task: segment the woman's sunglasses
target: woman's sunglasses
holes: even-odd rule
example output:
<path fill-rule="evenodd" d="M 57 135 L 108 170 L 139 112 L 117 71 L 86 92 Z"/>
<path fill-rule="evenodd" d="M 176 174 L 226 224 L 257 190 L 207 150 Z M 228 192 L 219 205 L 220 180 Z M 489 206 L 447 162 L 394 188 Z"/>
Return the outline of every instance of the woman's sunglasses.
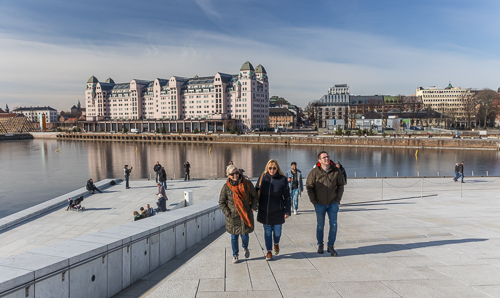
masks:
<path fill-rule="evenodd" d="M 277 170 L 277 167 L 269 167 L 268 170 Z"/>

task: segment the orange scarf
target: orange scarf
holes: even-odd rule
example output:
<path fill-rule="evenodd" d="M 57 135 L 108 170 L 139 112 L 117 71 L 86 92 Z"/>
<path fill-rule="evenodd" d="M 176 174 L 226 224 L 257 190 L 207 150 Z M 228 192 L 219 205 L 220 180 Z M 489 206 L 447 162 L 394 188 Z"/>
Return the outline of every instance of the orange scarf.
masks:
<path fill-rule="evenodd" d="M 247 211 L 244 206 L 243 201 L 246 201 L 247 199 L 246 195 L 245 186 L 248 182 L 245 178 L 246 177 L 242 177 L 242 181 L 236 186 L 231 185 L 228 177 L 226 184 L 233 193 L 233 201 L 237 211 L 244 223 L 251 228 L 253 228 L 253 224 L 250 219 Z M 249 204 L 251 204 L 251 200 L 250 199 Z"/>

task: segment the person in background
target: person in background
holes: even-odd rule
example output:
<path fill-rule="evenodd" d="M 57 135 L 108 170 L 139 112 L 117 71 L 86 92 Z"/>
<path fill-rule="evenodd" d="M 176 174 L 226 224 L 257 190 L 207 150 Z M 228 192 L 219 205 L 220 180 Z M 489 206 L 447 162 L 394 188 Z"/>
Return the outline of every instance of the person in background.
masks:
<path fill-rule="evenodd" d="M 157 187 L 158 187 L 156 195 L 162 194 L 163 197 L 167 200 L 168 200 L 168 198 L 166 194 L 165 188 L 160 184 L 162 183 L 157 183 Z"/>
<path fill-rule="evenodd" d="M 131 171 L 132 171 L 133 167 L 132 166 L 129 170 L 128 165 L 125 165 L 124 168 L 124 174 L 126 182 L 126 189 L 130 189 L 129 183 L 129 179 Z"/>
<path fill-rule="evenodd" d="M 147 212 L 149 217 L 153 216 L 155 215 L 155 211 L 154 210 L 150 205 L 151 204 L 147 204 L 146 209 Z"/>
<path fill-rule="evenodd" d="M 459 166 L 459 172 L 461 176 L 461 183 L 465 183 L 464 180 L 464 162 L 463 160 Z"/>
<path fill-rule="evenodd" d="M 259 194 L 259 203 L 257 221 L 263 224 L 264 230 L 265 245 L 267 250 L 266 261 L 272 260 L 272 255 L 271 250 L 274 249 L 274 254 L 278 255 L 280 251 L 279 244 L 282 231 L 282 226 L 290 215 L 291 211 L 291 207 L 290 192 L 288 184 L 288 180 L 281 170 L 277 161 L 271 158 L 268 162 L 263 173 L 260 177 L 255 187 Z"/>
<path fill-rule="evenodd" d="M 254 216 L 252 210 L 256 210 L 258 202 L 257 193 L 252 183 L 248 181 L 245 177 L 241 175 L 239 169 L 233 165 L 229 165 L 226 170 L 228 178 L 221 190 L 219 200 L 219 205 L 226 218 L 225 223 L 226 230 L 231 236 L 231 241 L 233 257 L 232 262 L 237 264 L 239 256 L 239 237 L 241 236 L 245 259 L 250 257 L 250 252 L 248 248 L 249 240 L 249 233 L 254 232 Z"/>
<path fill-rule="evenodd" d="M 166 204 L 166 199 L 161 193 L 159 194 L 158 195 L 158 200 L 156 204 L 157 204 L 158 208 L 157 207 L 156 212 L 165 212 L 167 211 Z"/>
<path fill-rule="evenodd" d="M 94 184 L 92 179 L 90 179 L 87 181 L 86 188 L 88 191 L 92 191 L 92 194 L 94 194 L 96 190 L 97 191 L 100 193 L 101 193 L 103 192 L 99 190 Z"/>
<path fill-rule="evenodd" d="M 459 173 L 460 168 L 460 164 L 458 163 L 457 162 L 454 169 L 455 177 L 453 179 L 456 183 L 458 179 L 459 177 L 460 179 L 460 171 Z"/>
<path fill-rule="evenodd" d="M 336 163 L 336 167 L 341 171 L 344 181 L 344 185 L 348 184 L 347 183 L 347 176 L 345 168 L 341 165 L 339 161 Z"/>
<path fill-rule="evenodd" d="M 135 221 L 142 219 L 141 215 L 138 213 L 140 212 L 134 211 L 133 210 L 134 220 Z"/>
<path fill-rule="evenodd" d="M 186 161 L 184 165 L 185 171 L 185 177 L 184 181 L 186 181 L 190 180 L 190 165 L 188 161 Z"/>
<path fill-rule="evenodd" d="M 299 197 L 303 191 L 303 180 L 301 171 L 297 168 L 297 163 L 292 161 L 291 166 L 291 170 L 287 171 L 286 173 L 287 179 L 288 177 L 289 188 L 291 192 L 292 206 L 295 215 L 297 214 Z"/>
<path fill-rule="evenodd" d="M 161 163 L 160 165 L 158 160 L 154 166 L 154 170 L 156 178 L 156 182 L 158 182 L 158 178 L 160 169 L 162 168 Z"/>
<path fill-rule="evenodd" d="M 142 207 L 140 207 L 140 215 L 142 218 L 146 218 L 149 217 L 149 216 L 146 210 Z"/>
<path fill-rule="evenodd" d="M 160 183 L 161 183 L 165 190 L 166 188 L 167 190 L 167 185 L 166 183 L 167 179 L 167 175 L 165 170 L 164 167 L 161 167 L 161 169 L 159 171 L 158 179 Z"/>

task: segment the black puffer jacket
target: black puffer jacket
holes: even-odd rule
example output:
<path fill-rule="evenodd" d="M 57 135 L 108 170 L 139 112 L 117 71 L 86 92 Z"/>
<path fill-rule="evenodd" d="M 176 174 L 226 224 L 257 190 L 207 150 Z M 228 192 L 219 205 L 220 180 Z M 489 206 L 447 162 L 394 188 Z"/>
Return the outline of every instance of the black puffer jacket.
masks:
<path fill-rule="evenodd" d="M 279 225 L 285 223 L 285 214 L 290 215 L 291 209 L 290 192 L 287 178 L 284 176 L 278 173 L 273 176 L 271 176 L 267 173 L 260 177 L 256 184 L 256 190 L 260 191 L 259 206 L 258 210 L 257 221 L 263 224 L 270 225 Z M 261 178 L 263 182 L 260 182 Z"/>
<path fill-rule="evenodd" d="M 160 169 L 159 171 L 159 175 L 158 178 L 159 182 L 165 182 L 167 179 L 167 175 L 165 170 L 164 169 Z"/>

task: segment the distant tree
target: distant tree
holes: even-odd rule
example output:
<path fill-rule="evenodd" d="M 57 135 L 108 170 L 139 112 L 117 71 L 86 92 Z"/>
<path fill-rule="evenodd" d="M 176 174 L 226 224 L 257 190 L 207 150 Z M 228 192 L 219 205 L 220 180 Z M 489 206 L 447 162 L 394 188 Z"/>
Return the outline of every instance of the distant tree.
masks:
<path fill-rule="evenodd" d="M 128 131 L 127 127 L 123 126 L 123 133 L 127 133 Z"/>
<path fill-rule="evenodd" d="M 477 101 L 479 105 L 479 113 L 483 119 L 483 128 L 486 128 L 488 123 L 488 118 L 495 118 L 498 113 L 498 109 L 495 104 L 498 99 L 498 93 L 490 89 L 484 89 L 477 93 Z"/>
<path fill-rule="evenodd" d="M 165 126 L 162 126 L 161 131 L 162 134 L 165 134 L 166 133 L 166 129 Z"/>
<path fill-rule="evenodd" d="M 465 118 L 466 122 L 466 128 L 471 128 L 471 122 L 472 118 L 474 118 L 477 113 L 477 107 L 478 105 L 477 96 L 474 95 L 470 93 L 467 93 L 460 96 L 459 100 L 461 103 Z"/>
<path fill-rule="evenodd" d="M 307 115 L 308 120 L 310 124 L 315 124 L 318 128 L 320 120 L 318 113 L 319 115 L 319 109 L 320 103 L 319 105 L 319 100 L 313 100 L 309 102 L 305 109 L 305 111 Z"/>

